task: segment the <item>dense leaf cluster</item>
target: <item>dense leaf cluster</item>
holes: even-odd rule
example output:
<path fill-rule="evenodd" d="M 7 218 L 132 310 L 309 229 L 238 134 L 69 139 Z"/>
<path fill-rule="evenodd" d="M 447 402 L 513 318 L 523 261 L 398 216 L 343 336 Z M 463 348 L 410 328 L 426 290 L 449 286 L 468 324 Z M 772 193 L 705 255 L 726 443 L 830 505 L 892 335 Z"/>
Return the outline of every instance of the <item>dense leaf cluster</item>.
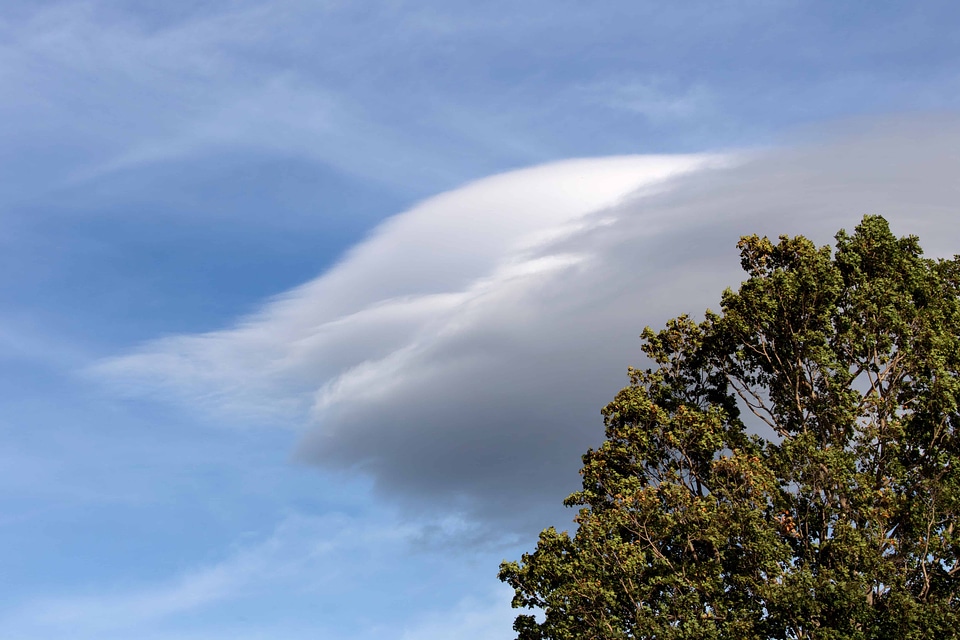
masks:
<path fill-rule="evenodd" d="M 725 291 L 719 315 L 708 311 L 702 323 L 681 315 L 659 332 L 644 330 L 644 350 L 656 367 L 630 371 L 630 382 L 604 410 L 606 442 L 583 457 L 583 488 L 565 502 L 580 507 L 575 535 L 548 529 L 541 534 L 536 551 L 501 567 L 500 577 L 515 589 L 514 606 L 539 609 L 542 616 L 519 615 L 514 626 L 520 640 L 658 639 L 907 639 L 955 637 L 960 631 L 960 511 L 960 260 L 924 259 L 916 237 L 895 238 L 883 217 L 867 216 L 852 234 L 838 233 L 835 248 L 817 247 L 804 237 L 742 238 L 739 247 L 747 278 L 738 291 Z"/>

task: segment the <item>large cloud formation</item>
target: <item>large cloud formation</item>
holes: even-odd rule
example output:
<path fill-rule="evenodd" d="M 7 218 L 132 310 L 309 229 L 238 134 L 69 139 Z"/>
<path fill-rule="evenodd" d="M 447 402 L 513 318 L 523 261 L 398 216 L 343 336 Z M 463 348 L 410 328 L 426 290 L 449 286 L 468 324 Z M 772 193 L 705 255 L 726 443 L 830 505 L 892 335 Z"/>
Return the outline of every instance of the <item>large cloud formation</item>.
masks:
<path fill-rule="evenodd" d="M 645 325 L 660 326 L 668 317 L 716 306 L 721 290 L 740 281 L 735 244 L 741 234 L 803 233 L 824 244 L 841 227 L 852 228 L 864 213 L 884 214 L 898 233 L 917 233 L 930 252 L 943 255 L 951 249 L 960 194 L 954 177 L 960 173 L 960 128 L 954 120 L 922 124 L 890 121 L 805 147 L 727 156 L 637 156 L 570 161 L 495 176 L 428 200 L 384 223 L 328 273 L 268 303 L 258 313 L 220 331 L 161 339 L 98 365 L 98 371 L 141 392 L 165 393 L 205 410 L 305 426 L 297 456 L 324 466 L 358 469 L 371 475 L 383 494 L 436 509 L 458 509 L 485 520 L 522 522 L 540 516 L 576 485 L 579 454 L 603 438 L 598 410 L 625 381 L 626 366 L 642 364 L 637 335 Z"/>

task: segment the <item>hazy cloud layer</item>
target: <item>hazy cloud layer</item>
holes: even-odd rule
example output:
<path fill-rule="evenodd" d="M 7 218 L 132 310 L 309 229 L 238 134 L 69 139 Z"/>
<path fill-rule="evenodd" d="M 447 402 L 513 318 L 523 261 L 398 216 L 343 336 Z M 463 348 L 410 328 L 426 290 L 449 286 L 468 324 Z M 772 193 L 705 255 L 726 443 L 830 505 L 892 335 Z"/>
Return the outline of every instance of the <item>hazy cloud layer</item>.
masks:
<path fill-rule="evenodd" d="M 0 76 L 4 81 L 0 128 L 5 144 L 0 159 L 7 179 L 0 186 L 0 203 L 24 205 L 43 193 L 104 199 L 130 174 L 171 163 L 197 162 L 196 171 L 211 171 L 201 160 L 215 157 L 219 162 L 294 157 L 408 193 L 419 193 L 494 169 L 582 153 L 607 154 L 637 148 L 676 150 L 765 138 L 772 132 L 799 122 L 892 109 L 945 108 L 958 105 L 957 51 L 947 36 L 958 15 L 955 3 L 938 1 L 877 8 L 743 0 L 717 7 L 715 3 L 614 2 L 600 11 L 581 3 L 530 2 L 388 1 L 362 3 L 292 0 L 144 4 L 125 0 L 7 1 L 0 8 Z"/>
<path fill-rule="evenodd" d="M 740 281 L 735 243 L 742 233 L 803 233 L 826 243 L 839 227 L 852 228 L 866 212 L 886 215 L 898 233 L 918 233 L 931 254 L 954 251 L 960 128 L 952 119 L 922 123 L 889 120 L 809 146 L 739 156 L 736 161 L 690 157 L 611 158 L 560 163 L 490 178 L 429 200 L 384 224 L 329 272 L 265 305 L 260 313 L 222 331 L 163 339 L 98 366 L 98 372 L 138 392 L 166 393 L 201 409 L 307 426 L 297 456 L 324 466 L 362 469 L 371 474 L 384 494 L 436 508 L 464 508 L 483 518 L 519 521 L 555 504 L 576 485 L 579 454 L 602 438 L 599 410 L 625 381 L 626 366 L 641 364 L 638 335 L 645 325 L 659 326 L 670 316 L 715 306 L 722 288 Z"/>
<path fill-rule="evenodd" d="M 480 640 L 502 638 L 512 621 L 508 589 L 484 590 L 485 597 L 448 602 L 451 598 L 435 597 L 428 611 L 398 619 L 381 618 L 377 623 L 364 614 L 364 608 L 387 608 L 391 599 L 390 589 L 369 587 L 383 581 L 390 585 L 407 570 L 394 562 L 396 557 L 413 557 L 423 572 L 419 582 L 408 591 L 445 589 L 461 575 L 447 568 L 448 560 L 441 555 L 423 555 L 410 543 L 421 535 L 421 524 L 400 523 L 389 517 L 359 518 L 337 513 L 314 517 L 290 512 L 261 540 L 240 539 L 220 560 L 163 579 L 91 589 L 0 605 L 0 623 L 5 637 L 20 640 L 60 637 L 82 640 L 110 640 L 134 637 L 151 640 L 240 638 L 245 639 L 342 637 L 354 640 L 389 637 L 408 639 L 458 638 Z M 236 606 L 241 611 L 252 603 L 273 609 L 276 614 L 252 624 L 230 606 Z M 292 601 L 326 613 L 324 622 L 315 617 L 283 616 Z M 365 601 L 346 606 L 338 601 L 344 593 L 365 593 Z M 355 626 L 346 637 L 324 626 L 346 621 Z M 457 522 L 433 522 L 431 526 L 455 531 Z M 210 616 L 206 624 L 196 627 L 198 613 Z M 459 555 L 462 565 L 470 566 L 469 559 Z"/>

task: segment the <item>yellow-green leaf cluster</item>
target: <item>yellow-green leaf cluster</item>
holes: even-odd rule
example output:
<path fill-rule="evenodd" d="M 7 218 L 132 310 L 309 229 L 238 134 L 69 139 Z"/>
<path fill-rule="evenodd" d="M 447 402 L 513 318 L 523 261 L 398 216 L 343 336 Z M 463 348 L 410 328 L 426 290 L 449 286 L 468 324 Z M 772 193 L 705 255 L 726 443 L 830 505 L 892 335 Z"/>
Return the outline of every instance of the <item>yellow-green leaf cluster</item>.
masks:
<path fill-rule="evenodd" d="M 500 578 L 515 588 L 514 606 L 541 610 L 543 619 L 521 614 L 514 625 L 520 640 L 655 639 L 897 639 L 953 637 L 960 626 L 960 412 L 960 260 L 924 259 L 917 237 L 895 238 L 882 217 L 866 216 L 853 234 L 837 233 L 835 248 L 817 247 L 804 237 L 744 237 L 739 244 L 746 279 L 737 291 L 724 292 L 720 313 L 708 312 L 701 323 L 681 315 L 659 331 L 645 329 L 643 350 L 655 367 L 630 370 L 630 382 L 603 411 L 607 440 L 583 456 L 583 487 L 565 502 L 578 509 L 576 533 L 544 531 L 534 552 L 501 566 Z"/>

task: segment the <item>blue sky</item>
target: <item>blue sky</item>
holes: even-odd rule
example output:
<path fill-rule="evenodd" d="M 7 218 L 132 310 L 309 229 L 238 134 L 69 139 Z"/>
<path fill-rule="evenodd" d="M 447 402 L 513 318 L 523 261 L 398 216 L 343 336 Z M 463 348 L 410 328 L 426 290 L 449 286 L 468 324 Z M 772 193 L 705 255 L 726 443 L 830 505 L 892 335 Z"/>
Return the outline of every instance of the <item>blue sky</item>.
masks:
<path fill-rule="evenodd" d="M 494 640 L 512 638 L 509 596 L 495 578 L 498 562 L 532 548 L 538 529 L 570 520 L 558 504 L 575 485 L 578 455 L 602 436 L 598 410 L 625 381 L 626 366 L 638 364 L 641 327 L 708 306 L 737 278 L 734 242 L 742 233 L 805 233 L 823 241 L 864 213 L 883 213 L 900 233 L 918 233 L 931 254 L 951 254 L 960 132 L 960 7 L 951 2 L 523 2 L 164 2 L 6 0 L 0 10 L 0 441 L 0 637 L 97 639 L 366 638 Z"/>

